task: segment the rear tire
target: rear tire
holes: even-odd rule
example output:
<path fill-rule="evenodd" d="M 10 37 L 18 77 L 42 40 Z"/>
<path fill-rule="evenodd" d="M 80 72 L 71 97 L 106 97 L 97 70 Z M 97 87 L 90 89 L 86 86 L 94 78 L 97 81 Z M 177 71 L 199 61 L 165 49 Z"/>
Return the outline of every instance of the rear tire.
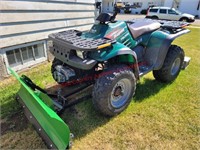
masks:
<path fill-rule="evenodd" d="M 169 49 L 163 65 L 161 69 L 153 71 L 153 74 L 156 80 L 158 80 L 162 82 L 171 82 L 175 80 L 179 74 L 184 60 L 184 52 L 180 47 L 175 45 L 171 45 Z"/>
<path fill-rule="evenodd" d="M 156 19 L 160 19 L 156 16 L 152 16 L 151 19 L 158 20 Z"/>
<path fill-rule="evenodd" d="M 136 80 L 133 71 L 125 65 L 119 65 L 111 68 L 104 72 L 103 71 L 103 76 L 100 75 L 100 76 L 96 81 L 92 95 L 93 97 L 93 102 L 94 106 L 98 111 L 104 115 L 109 116 L 114 116 L 120 113 L 127 108 L 127 107 L 130 103 L 134 94 L 135 94 L 136 84 Z"/>

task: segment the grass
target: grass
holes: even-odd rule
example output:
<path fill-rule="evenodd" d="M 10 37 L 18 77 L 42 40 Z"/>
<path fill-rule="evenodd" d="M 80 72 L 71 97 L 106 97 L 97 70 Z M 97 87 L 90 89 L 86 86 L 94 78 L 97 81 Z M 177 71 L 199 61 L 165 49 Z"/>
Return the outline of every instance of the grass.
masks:
<path fill-rule="evenodd" d="M 200 60 L 199 62 L 200 54 L 200 29 L 194 28 L 190 28 L 192 32 L 177 39 L 174 43 L 181 46 L 185 51 L 186 55 L 192 57 L 191 63 L 187 69 L 181 72 L 178 78 L 172 84 L 164 84 L 156 81 L 151 74 L 146 75 L 137 86 L 137 90 L 132 102 L 126 110 L 118 116 L 111 118 L 104 117 L 98 114 L 93 108 L 91 100 L 85 101 L 71 108 L 66 110 L 62 117 L 70 127 L 71 131 L 75 136 L 73 148 L 74 150 L 79 149 L 103 149 L 107 150 L 136 149 L 171 149 L 175 150 L 184 149 L 200 149 L 199 143 L 200 137 Z M 0 83 L 1 120 L 1 149 L 44 149 L 46 147 L 31 125 L 28 124 L 18 104 L 15 102 L 14 97 L 20 85 L 12 78 L 8 78 Z M 55 84 L 50 74 L 50 63 L 46 63 L 22 73 L 29 76 L 38 84 L 43 87 L 48 87 Z"/>

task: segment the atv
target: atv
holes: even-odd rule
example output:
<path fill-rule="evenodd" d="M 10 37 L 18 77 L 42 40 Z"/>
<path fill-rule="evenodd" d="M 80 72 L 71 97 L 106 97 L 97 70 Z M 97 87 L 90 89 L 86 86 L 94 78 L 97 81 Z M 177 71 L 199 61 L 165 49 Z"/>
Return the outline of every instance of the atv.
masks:
<path fill-rule="evenodd" d="M 54 79 L 60 84 L 73 85 L 85 83 L 94 85 L 92 94 L 92 98 L 95 108 L 104 115 L 113 116 L 123 111 L 129 104 L 136 90 L 136 84 L 140 77 L 152 71 L 155 79 L 164 82 L 171 82 L 176 79 L 181 69 L 186 67 L 185 63 L 188 64 L 188 60 L 184 63 L 185 55 L 181 47 L 171 44 L 173 40 L 180 36 L 189 32 L 189 30 L 182 27 L 189 23 L 169 21 L 156 21 L 149 19 L 143 19 L 128 21 L 114 21 L 115 16 L 105 13 L 101 13 L 97 19 L 98 23 L 93 25 L 89 32 L 82 32 L 75 30 L 70 30 L 49 35 L 49 37 L 53 42 L 50 52 L 56 57 L 53 61 L 51 71 Z M 90 80 L 82 80 L 87 78 Z"/>
<path fill-rule="evenodd" d="M 85 32 L 74 30 L 70 30 L 49 35 L 49 39 L 53 42 L 49 50 L 55 57 L 52 63 L 51 72 L 55 81 L 65 87 L 64 89 L 58 89 L 55 94 L 50 93 L 34 84 L 28 77 L 23 75 L 20 77 L 10 68 L 11 73 L 18 79 L 21 84 L 21 88 L 18 93 L 18 99 L 25 110 L 25 114 L 34 125 L 39 133 L 46 142 L 49 148 L 58 149 L 65 149 L 70 147 L 70 140 L 72 136 L 68 127 L 59 115 L 65 109 L 84 99 L 89 99 L 92 95 L 92 100 L 95 108 L 102 114 L 108 116 L 114 116 L 120 113 L 127 108 L 131 101 L 136 89 L 136 84 L 142 76 L 152 71 L 156 80 L 169 83 L 174 81 L 180 73 L 181 69 L 185 69 L 190 62 L 190 58 L 185 56 L 183 49 L 176 45 L 172 45 L 173 40 L 182 35 L 190 32 L 185 26 L 190 24 L 183 22 L 143 19 L 127 21 L 116 21 L 115 19 L 117 12 L 112 15 L 105 13 L 100 14 L 97 18 L 97 22 L 92 27 L 89 31 Z"/>

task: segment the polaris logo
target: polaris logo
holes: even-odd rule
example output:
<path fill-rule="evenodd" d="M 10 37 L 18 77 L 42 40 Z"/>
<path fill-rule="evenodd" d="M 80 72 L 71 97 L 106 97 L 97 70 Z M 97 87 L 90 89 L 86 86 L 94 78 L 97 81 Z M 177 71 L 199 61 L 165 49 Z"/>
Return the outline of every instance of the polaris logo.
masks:
<path fill-rule="evenodd" d="M 110 39 L 115 39 L 124 32 L 124 28 L 120 29 L 117 29 L 109 33 L 104 37 Z"/>

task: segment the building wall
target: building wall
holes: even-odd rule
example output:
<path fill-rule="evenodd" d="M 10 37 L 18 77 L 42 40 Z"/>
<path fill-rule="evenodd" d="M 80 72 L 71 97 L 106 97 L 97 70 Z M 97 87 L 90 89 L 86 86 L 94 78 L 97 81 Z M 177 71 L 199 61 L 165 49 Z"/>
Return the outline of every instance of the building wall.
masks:
<path fill-rule="evenodd" d="M 173 3 L 173 0 L 165 0 L 164 6 L 168 7 L 172 7 Z"/>
<path fill-rule="evenodd" d="M 197 14 L 198 16 L 200 11 L 198 10 L 197 9 L 199 1 L 200 0 L 180 0 L 179 10 L 185 13 L 188 13 L 196 16 Z"/>
<path fill-rule="evenodd" d="M 200 16 L 200 10 L 197 9 L 199 1 L 200 0 L 177 0 L 175 1 L 179 1 L 179 6 L 176 8 L 182 12 L 191 14 L 195 16 L 198 15 Z M 169 7 L 175 7 L 174 4 L 174 0 L 165 0 L 164 6 Z"/>
<path fill-rule="evenodd" d="M 141 7 L 136 8 L 132 9 L 132 13 L 135 14 L 140 14 L 141 10 L 143 9 L 147 9 L 149 6 L 154 5 L 159 6 L 164 4 L 164 0 L 148 0 L 150 1 L 144 0 L 104 0 L 102 1 L 103 5 L 103 12 L 113 12 L 113 5 L 115 2 L 119 2 L 120 1 L 126 3 L 130 3 L 132 6 L 135 2 L 135 4 L 140 3 L 142 4 Z"/>
<path fill-rule="evenodd" d="M 83 30 L 87 30 L 91 27 L 94 22 L 95 12 L 95 8 L 94 6 L 95 0 L 35 0 L 0 0 L 0 24 L 1 22 L 0 33 L 1 38 L 0 40 L 0 63 L 1 63 L 0 68 L 0 78 L 6 74 L 2 71 L 5 66 L 1 62 L 4 61 L 4 64 L 8 64 L 5 57 L 5 51 L 9 49 L 10 51 L 10 47 L 19 45 L 47 39 L 49 34 L 52 33 L 66 30 L 71 29 Z"/>
<path fill-rule="evenodd" d="M 197 10 L 198 5 L 199 1 L 200 0 L 147 0 L 149 1 L 145 0 L 104 0 L 102 1 L 103 7 L 102 11 L 105 12 L 113 12 L 113 6 L 112 4 L 119 1 L 126 3 L 127 2 L 133 5 L 135 3 L 142 3 L 141 7 L 136 8 L 132 9 L 132 13 L 135 14 L 140 14 L 141 10 L 143 9 L 147 9 L 150 5 L 163 6 L 170 7 L 174 7 L 178 9 L 183 12 L 192 14 L 196 16 L 196 15 L 200 16 L 200 10 Z"/>
<path fill-rule="evenodd" d="M 36 0 L 38 1 L 30 0 L 25 1 L 21 0 L 13 1 L 4 0 L 0 1 L 1 21 L 1 30 L 0 34 L 1 38 L 1 43 L 0 48 L 6 47 L 23 43 L 39 40 L 47 38 L 48 34 L 59 31 L 65 30 L 71 27 L 76 27 L 80 29 L 88 29 L 94 21 L 94 0 L 86 0 L 88 1 L 80 0 Z"/>
<path fill-rule="evenodd" d="M 102 12 L 113 12 L 113 10 L 114 0 L 103 0 L 102 3 Z"/>
<path fill-rule="evenodd" d="M 148 7 L 153 5 L 156 6 L 161 6 L 161 4 L 162 0 L 147 0 L 149 1 L 143 0 L 123 0 L 123 2 L 129 2 L 131 5 L 139 3 L 140 6 L 142 6 L 134 9 L 132 9 L 132 13 L 135 14 L 140 14 L 141 10 L 146 9 L 148 9 Z"/>

